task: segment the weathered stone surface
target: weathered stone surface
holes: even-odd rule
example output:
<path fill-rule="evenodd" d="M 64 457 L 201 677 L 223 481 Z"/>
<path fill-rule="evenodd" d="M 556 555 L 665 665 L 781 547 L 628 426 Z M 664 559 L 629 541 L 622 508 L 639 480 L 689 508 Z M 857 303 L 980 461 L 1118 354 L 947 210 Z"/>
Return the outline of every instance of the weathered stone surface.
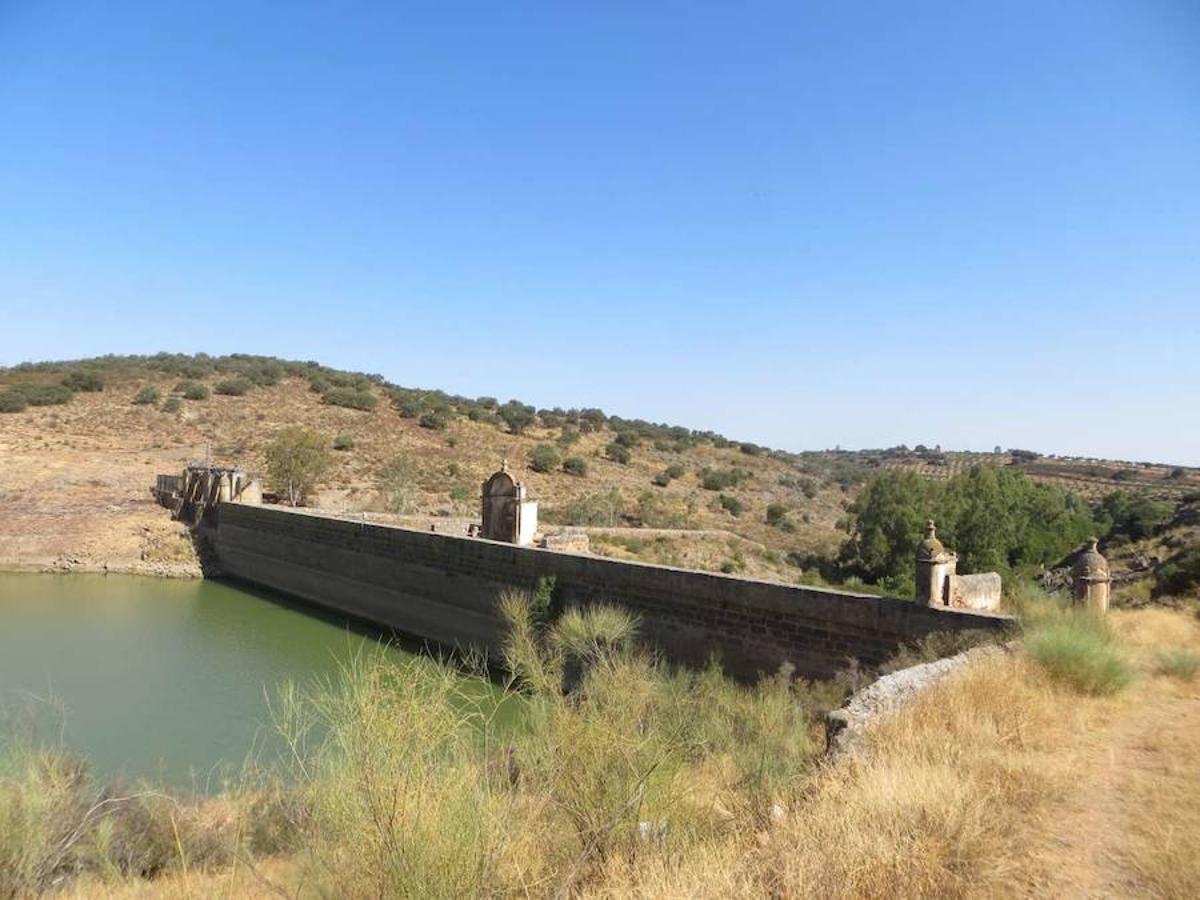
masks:
<path fill-rule="evenodd" d="M 994 611 L 1000 608 L 1002 593 L 1001 576 L 997 573 L 979 573 L 966 575 L 950 575 L 947 582 L 947 604 L 955 608 L 988 611 Z"/>
<path fill-rule="evenodd" d="M 870 726 L 882 718 L 896 713 L 925 689 L 976 660 L 1005 652 L 1007 648 L 999 645 L 988 645 L 970 649 L 954 656 L 910 667 L 884 676 L 852 695 L 842 707 L 829 713 L 826 719 L 827 751 L 832 754 L 853 750 L 860 745 Z"/>
<path fill-rule="evenodd" d="M 673 662 L 704 664 L 715 653 L 730 673 L 743 679 L 777 671 L 785 663 L 808 677 L 832 676 L 850 657 L 875 666 L 893 655 L 900 646 L 935 631 L 1005 628 L 1010 618 L 923 605 L 904 600 L 713 574 L 333 518 L 308 511 L 232 503 L 221 506 L 216 544 L 221 567 L 228 574 L 428 640 L 495 653 L 502 640 L 502 625 L 496 611 L 497 596 L 505 589 L 533 590 L 541 577 L 554 576 L 556 597 L 566 606 L 600 602 L 619 604 L 639 616 L 642 636 Z"/>

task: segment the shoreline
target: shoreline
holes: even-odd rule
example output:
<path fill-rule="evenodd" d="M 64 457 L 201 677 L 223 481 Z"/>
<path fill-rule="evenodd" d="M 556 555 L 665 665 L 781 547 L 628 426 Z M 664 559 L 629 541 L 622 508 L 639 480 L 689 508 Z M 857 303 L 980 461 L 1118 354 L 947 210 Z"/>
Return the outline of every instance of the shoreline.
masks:
<path fill-rule="evenodd" d="M 198 563 L 162 562 L 151 562 L 143 560 L 108 560 L 102 561 L 88 560 L 72 557 L 61 557 L 43 558 L 0 558 L 0 574 L 70 574 L 131 575 L 182 580 L 201 579 L 205 576 Z"/>

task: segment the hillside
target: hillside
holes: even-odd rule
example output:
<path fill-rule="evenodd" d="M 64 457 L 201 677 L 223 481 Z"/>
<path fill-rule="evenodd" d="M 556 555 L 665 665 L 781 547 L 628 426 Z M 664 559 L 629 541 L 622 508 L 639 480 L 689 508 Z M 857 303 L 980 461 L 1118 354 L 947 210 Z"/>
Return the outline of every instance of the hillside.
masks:
<path fill-rule="evenodd" d="M 262 472 L 264 447 L 287 425 L 315 428 L 341 449 L 313 505 L 336 512 L 371 514 L 409 524 L 476 515 L 478 485 L 506 458 L 541 502 L 543 524 L 587 527 L 595 553 L 786 580 L 799 578 L 801 561 L 832 554 L 843 537 L 836 527 L 859 485 L 876 470 L 911 467 L 927 478 L 945 478 L 980 461 L 1021 466 L 1029 475 L 1094 497 L 1118 488 L 1170 499 L 1200 487 L 1200 472 L 1165 466 L 1048 458 L 1026 453 L 969 454 L 913 449 L 787 453 L 680 427 L 618 418 L 594 409 L 549 410 L 399 387 L 377 376 L 261 357 L 157 355 L 23 365 L 0 371 L 0 509 L 0 564 L 12 568 L 79 568 L 183 574 L 197 571 L 190 542 L 149 498 L 154 475 L 202 458 Z M 570 474 L 558 464 L 543 473 L 529 468 L 530 453 L 541 444 L 553 446 L 560 459 L 581 458 L 587 474 Z M 382 483 L 388 466 L 408 475 L 409 490 Z"/>

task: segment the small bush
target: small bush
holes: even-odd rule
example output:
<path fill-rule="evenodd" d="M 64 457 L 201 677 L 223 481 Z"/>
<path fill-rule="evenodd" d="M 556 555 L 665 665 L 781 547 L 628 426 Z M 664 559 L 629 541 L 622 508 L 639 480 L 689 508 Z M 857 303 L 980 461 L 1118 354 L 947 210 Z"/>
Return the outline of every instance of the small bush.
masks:
<path fill-rule="evenodd" d="M 613 461 L 624 465 L 629 463 L 632 455 L 629 449 L 625 446 L 614 441 L 608 444 L 605 449 L 607 458 Z"/>
<path fill-rule="evenodd" d="M 181 395 L 184 399 L 192 401 L 203 401 L 209 399 L 210 395 L 210 391 L 208 387 L 202 383 L 191 381 L 185 381 L 175 386 L 175 391 Z"/>
<path fill-rule="evenodd" d="M 1200 654 L 1186 649 L 1178 648 L 1160 652 L 1157 656 L 1155 664 L 1155 673 L 1190 682 L 1195 680 L 1200 671 Z"/>
<path fill-rule="evenodd" d="M 729 495 L 721 494 L 719 500 L 721 508 L 727 511 L 735 517 L 740 516 L 744 509 L 744 504 L 737 498 Z"/>
<path fill-rule="evenodd" d="M 641 444 L 641 440 L 638 434 L 632 431 L 621 431 L 616 434 L 613 443 L 628 448 L 633 448 L 637 447 Z"/>
<path fill-rule="evenodd" d="M 338 387 L 331 389 L 324 394 L 322 399 L 324 404 L 364 411 L 371 411 L 377 404 L 377 398 L 368 390 L 364 390 L 351 387 Z"/>
<path fill-rule="evenodd" d="M 1193 544 L 1184 548 L 1165 562 L 1156 573 L 1155 580 L 1154 594 L 1158 596 L 1166 595 L 1181 596 L 1200 591 L 1200 544 Z"/>
<path fill-rule="evenodd" d="M 583 457 L 577 456 L 571 456 L 564 460 L 562 466 L 564 472 L 573 476 L 582 477 L 586 476 L 588 469 L 587 462 Z"/>
<path fill-rule="evenodd" d="M 332 446 L 335 451 L 348 451 L 353 449 L 355 445 L 354 439 L 350 434 L 340 433 L 334 438 Z"/>
<path fill-rule="evenodd" d="M 700 471 L 701 485 L 705 490 L 720 491 L 737 486 L 744 481 L 750 478 L 750 473 L 744 470 L 735 468 L 731 469 L 713 469 L 705 468 Z"/>
<path fill-rule="evenodd" d="M 432 430 L 444 430 L 448 427 L 449 421 L 449 417 L 446 412 L 439 410 L 435 410 L 424 413 L 419 417 L 418 424 L 420 427 Z"/>
<path fill-rule="evenodd" d="M 539 444 L 532 449 L 529 455 L 529 465 L 534 472 L 547 473 L 558 469 L 563 461 L 558 451 L 554 446 L 547 444 Z"/>
<path fill-rule="evenodd" d="M 101 392 L 104 387 L 104 381 L 100 376 L 92 372 L 71 372 L 62 381 L 63 386 L 74 392 Z"/>
<path fill-rule="evenodd" d="M 182 409 L 183 401 L 178 397 L 170 397 L 162 404 L 161 411 L 165 413 L 177 413 Z"/>
<path fill-rule="evenodd" d="M 73 396 L 72 390 L 62 384 L 42 384 L 18 383 L 10 387 L 9 391 L 18 395 L 30 406 L 41 406 L 60 405 L 68 403 Z"/>
<path fill-rule="evenodd" d="M 660 472 L 654 476 L 651 483 L 655 486 L 660 487 L 665 487 L 670 484 L 671 480 L 665 472 Z"/>
<path fill-rule="evenodd" d="M 1108 695 L 1120 691 L 1132 681 L 1132 670 L 1111 630 L 1101 617 L 1087 612 L 1069 611 L 1048 619 L 1026 636 L 1025 645 L 1030 657 L 1054 679 L 1065 684 L 1079 693 L 1089 695 Z"/>
<path fill-rule="evenodd" d="M 774 526 L 778 526 L 786 517 L 787 513 L 787 509 L 782 503 L 772 503 L 767 506 L 765 519 L 767 524 Z"/>
<path fill-rule="evenodd" d="M 235 377 L 237 378 L 226 379 L 219 382 L 213 387 L 216 394 L 228 396 L 242 396 L 250 392 L 253 388 L 254 384 L 250 379 L 243 377 Z"/>
<path fill-rule="evenodd" d="M 677 479 L 682 477 L 686 472 L 685 467 L 679 463 L 673 463 L 664 470 L 664 474 L 670 479 Z"/>
<path fill-rule="evenodd" d="M 26 400 L 18 394 L 10 390 L 0 393 L 0 413 L 14 413 L 23 411 L 27 408 L 28 404 Z"/>
<path fill-rule="evenodd" d="M 133 398 L 132 403 L 136 405 L 156 405 L 160 399 L 160 392 L 155 388 L 151 386 L 143 386 Z"/>

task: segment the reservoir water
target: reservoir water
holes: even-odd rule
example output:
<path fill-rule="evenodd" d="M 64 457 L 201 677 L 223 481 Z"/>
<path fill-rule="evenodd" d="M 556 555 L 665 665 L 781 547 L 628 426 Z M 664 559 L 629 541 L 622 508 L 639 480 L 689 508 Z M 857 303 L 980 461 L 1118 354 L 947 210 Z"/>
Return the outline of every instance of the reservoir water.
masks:
<path fill-rule="evenodd" d="M 98 778 L 151 777 L 175 786 L 217 787 L 222 766 L 237 771 L 256 744 L 267 756 L 272 745 L 268 699 L 286 679 L 303 684 L 313 678 L 335 676 L 339 662 L 374 638 L 352 630 L 348 624 L 221 582 L 172 580 L 130 576 L 0 574 L 0 707 L 5 710 L 0 729 L 27 727 L 34 720 L 53 738 L 61 731 L 65 746 L 88 757 Z M 386 652 L 400 657 L 404 651 L 390 646 Z"/>

